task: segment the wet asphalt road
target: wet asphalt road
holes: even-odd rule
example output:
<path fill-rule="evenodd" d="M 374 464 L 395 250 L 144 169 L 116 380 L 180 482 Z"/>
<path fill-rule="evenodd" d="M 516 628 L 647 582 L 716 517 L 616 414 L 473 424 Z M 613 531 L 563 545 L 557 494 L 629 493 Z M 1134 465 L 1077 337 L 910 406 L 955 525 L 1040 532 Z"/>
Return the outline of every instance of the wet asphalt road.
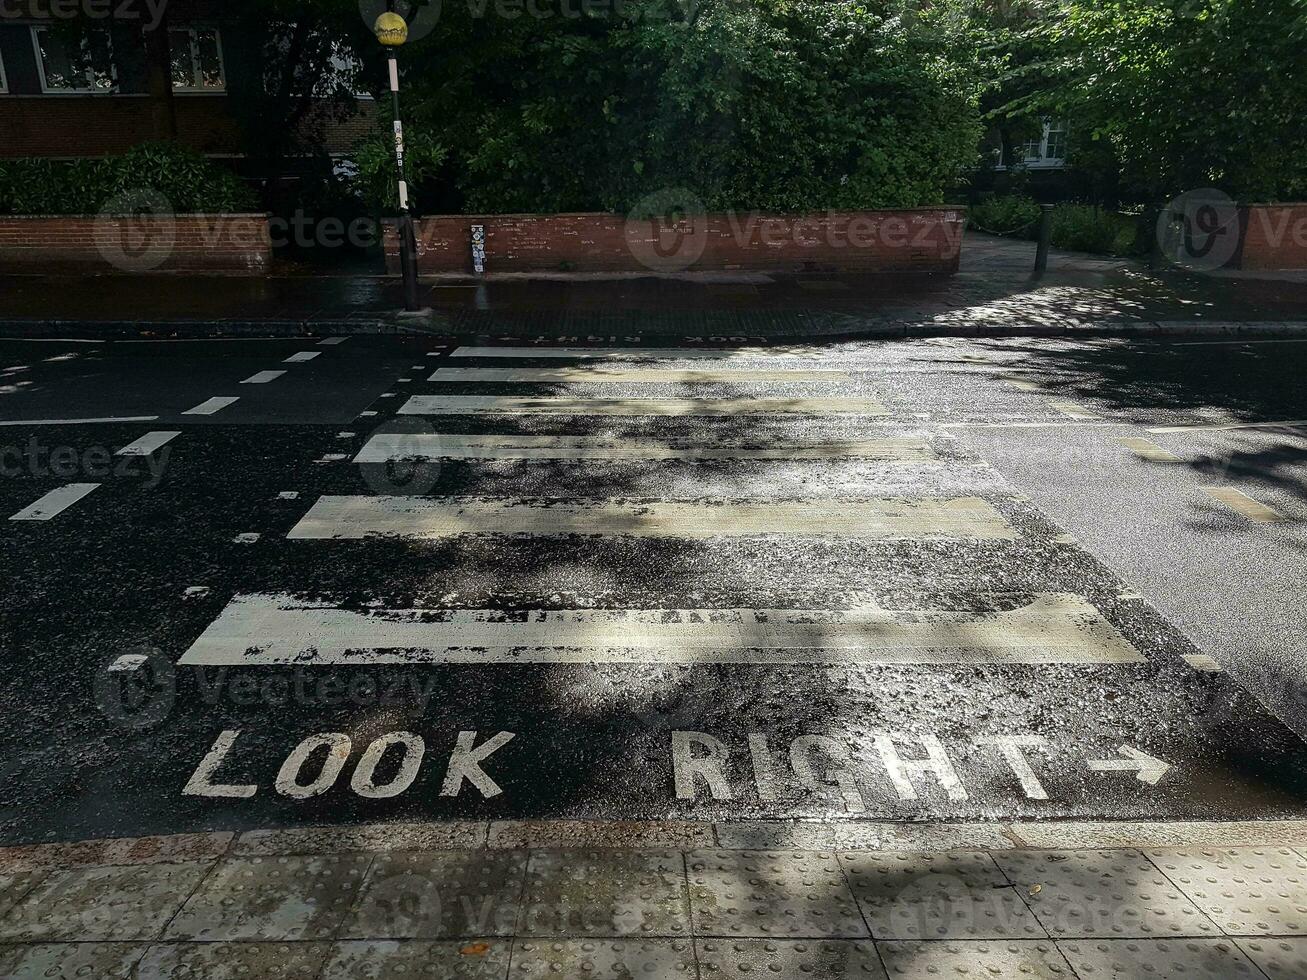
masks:
<path fill-rule="evenodd" d="M 1303 642 L 1307 343 L 1158 344 L 1012 339 L 838 344 L 731 358 L 729 368 L 844 371 L 836 380 L 430 381 L 433 371 L 461 368 L 721 368 L 714 359 L 607 361 L 462 357 L 432 338 L 354 338 L 325 346 L 312 339 L 87 343 L 0 341 L 0 510 L 8 517 L 69 483 L 100 485 L 51 519 L 0 522 L 0 681 L 7 710 L 0 756 L 0 839 L 4 842 L 360 821 L 505 817 L 855 817 L 871 819 L 1240 819 L 1307 815 Z M 580 656 L 558 663 L 469 643 L 459 664 L 392 646 L 383 665 L 366 650 L 301 649 L 295 664 L 258 662 L 281 626 L 272 619 L 233 641 L 244 664 L 197 667 L 181 661 L 238 597 L 269 596 L 358 615 L 446 623 L 454 610 L 496 610 L 512 622 L 549 610 L 803 610 L 883 609 L 903 628 L 930 630 L 941 614 L 984 625 L 1049 596 L 1069 597 L 1134 652 L 1127 662 L 984 662 L 940 639 L 930 664 L 829 655 L 791 663 L 763 653 L 716 662 L 705 639 L 682 655 Z M 629 440 L 757 450 L 894 438 L 921 447 L 915 458 L 448 459 L 359 464 L 350 462 L 375 433 L 589 437 L 613 448 Z M 848 398 L 883 406 L 883 413 L 667 416 L 564 414 L 399 415 L 410 397 L 449 395 L 597 398 Z M 528 534 L 473 527 L 458 536 L 287 539 L 317 500 L 337 496 L 487 503 L 511 498 L 536 525 Z M 738 532 L 729 523 L 742 506 L 790 501 L 852 509 L 861 502 L 976 499 L 1002 533 L 939 532 L 927 523 L 883 535 L 846 528 Z M 672 500 L 719 508 L 721 535 L 645 534 L 651 506 Z M 635 533 L 593 534 L 589 510 L 626 507 Z M 112 455 L 149 432 L 180 432 L 146 457 Z M 1238 490 L 1271 511 L 1234 510 L 1203 488 Z M 215 399 L 236 397 L 210 414 L 186 414 Z M 1118 440 L 1148 439 L 1150 459 Z"/>

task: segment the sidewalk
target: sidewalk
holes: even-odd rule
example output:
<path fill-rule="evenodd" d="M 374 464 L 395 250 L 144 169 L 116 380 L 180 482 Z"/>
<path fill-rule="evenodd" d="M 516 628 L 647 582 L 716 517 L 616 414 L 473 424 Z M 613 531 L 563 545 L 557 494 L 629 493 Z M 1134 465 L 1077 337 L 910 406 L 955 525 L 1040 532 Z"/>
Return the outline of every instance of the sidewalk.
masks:
<path fill-rule="evenodd" d="M 412 977 L 612 980 L 760 976 L 791 978 L 1152 978 L 1297 980 L 1307 975 L 1307 824 L 996 824 L 992 825 L 603 823 L 532 821 L 522 822 L 404 824 L 203 834 L 0 849 L 0 974 L 6 977 L 268 978 L 342 980 Z"/>
<path fill-rule="evenodd" d="M 1047 276 L 1032 280 L 1033 243 L 968 233 L 960 272 L 954 276 L 765 275 L 754 273 L 604 276 L 572 274 L 432 278 L 423 281 L 425 313 L 402 315 L 401 283 L 380 275 L 236 277 L 154 276 L 0 276 L 0 333 L 10 335 L 244 333 L 305 334 L 377 332 L 586 339 L 638 333 L 640 337 L 771 338 L 1089 331 L 1164 333 L 1297 330 L 1307 326 L 1307 276 L 1237 278 L 1170 271 L 1153 275 L 1139 263 L 1054 251 Z"/>

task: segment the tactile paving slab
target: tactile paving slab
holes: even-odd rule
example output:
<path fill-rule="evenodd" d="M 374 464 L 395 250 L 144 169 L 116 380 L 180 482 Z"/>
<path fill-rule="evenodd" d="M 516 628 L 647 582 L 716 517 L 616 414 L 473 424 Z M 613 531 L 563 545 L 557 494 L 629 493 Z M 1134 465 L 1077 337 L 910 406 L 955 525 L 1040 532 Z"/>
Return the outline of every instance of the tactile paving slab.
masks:
<path fill-rule="evenodd" d="M 603 937 L 646 936 L 680 937 L 690 935 L 683 857 L 678 851 L 534 851 L 530 855 L 526 879 L 526 891 L 518 927 L 519 935 L 536 937 L 569 936 Z"/>
<path fill-rule="evenodd" d="M 1236 935 L 1307 935 L 1307 861 L 1288 848 L 1231 848 L 1225 849 L 1159 850 L 1148 852 L 1154 863 L 1226 933 Z"/>
<path fill-rule="evenodd" d="M 129 941 L 157 938 L 176 910 L 210 870 L 212 861 L 140 866 L 124 866 L 56 871 L 45 877 L 0 919 L 0 939 L 38 941 Z"/>
<path fill-rule="evenodd" d="M 994 853 L 994 857 L 1044 927 L 1053 937 L 1156 938 L 1166 936 L 1220 935 L 1209 919 L 1137 850 L 1108 851 L 1015 851 Z"/>
<path fill-rule="evenodd" d="M 1142 939 L 1063 941 L 1057 944 L 1081 980 L 1239 980 L 1261 980 L 1259 972 L 1230 939 Z"/>
<path fill-rule="evenodd" d="M 697 940 L 697 946 L 701 980 L 718 978 L 748 976 L 808 978 L 818 980 L 884 980 L 886 976 L 874 944 L 870 941 L 836 940 L 780 941 L 764 939 L 745 940 Z"/>
<path fill-rule="evenodd" d="M 544 941 L 519 939 L 513 946 L 510 980 L 555 980 L 559 978 L 585 978 L 589 980 L 633 980 L 647 977 L 653 980 L 674 980 L 681 977 L 691 980 L 697 976 L 694 952 L 690 940 L 570 940 Z"/>
<path fill-rule="evenodd" d="M 526 867 L 525 853 L 451 851 L 380 855 L 369 868 L 354 906 L 339 934 L 348 938 L 409 938 L 436 939 L 466 936 L 509 936 L 514 934 Z"/>
<path fill-rule="evenodd" d="M 1072 974 L 1052 940 L 1003 941 L 881 942 L 878 946 L 891 980 L 926 978 L 930 980 L 947 980 L 953 978 L 1007 980 L 1012 977 L 1027 980 L 1070 980 Z"/>
<path fill-rule="evenodd" d="M 487 939 L 451 942 L 409 941 L 349 941 L 335 944 L 331 958 L 321 976 L 321 980 L 503 980 L 508 970 L 511 940 Z"/>
<path fill-rule="evenodd" d="M 292 856 L 236 858 L 223 860 L 168 926 L 167 938 L 213 941 L 253 940 L 276 941 L 316 940 L 330 938 L 350 907 L 372 857 L 367 855 L 338 855 L 313 857 Z"/>
<path fill-rule="evenodd" d="M 148 947 L 144 943 L 64 943 L 0 947 L 0 975 L 10 980 L 61 980 L 75 978 L 91 980 L 145 980 L 146 975 L 136 973 L 134 969 Z"/>
<path fill-rule="evenodd" d="M 279 980 L 317 980 L 330 949 L 327 943 L 261 943 L 168 943 L 152 945 L 140 962 L 136 976 L 140 980 L 244 980 L 275 977 Z"/>
<path fill-rule="evenodd" d="M 1239 939 L 1238 944 L 1248 958 L 1271 980 L 1301 980 L 1307 976 L 1307 938 L 1278 938 L 1262 939 Z"/>
<path fill-rule="evenodd" d="M 876 939 L 922 940 L 964 939 L 1046 938 L 1045 932 L 987 853 L 956 853 L 941 854 L 866 852 L 841 854 L 840 860 L 848 874 L 855 898 Z"/>
<path fill-rule="evenodd" d="M 695 934 L 701 936 L 743 937 L 870 938 L 835 854 L 819 852 L 732 851 L 698 851 L 687 856 Z"/>

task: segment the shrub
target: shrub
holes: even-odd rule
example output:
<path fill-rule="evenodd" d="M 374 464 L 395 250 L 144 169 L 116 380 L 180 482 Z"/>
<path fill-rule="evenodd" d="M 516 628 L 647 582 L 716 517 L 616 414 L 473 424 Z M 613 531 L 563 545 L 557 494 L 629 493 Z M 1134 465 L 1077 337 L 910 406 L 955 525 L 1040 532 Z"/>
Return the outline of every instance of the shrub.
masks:
<path fill-rule="evenodd" d="M 134 198 L 144 192 L 153 192 L 165 199 L 173 213 L 230 212 L 246 211 L 256 208 L 255 196 L 234 174 L 192 150 L 169 143 L 145 143 L 120 156 L 93 160 L 54 161 L 40 158 L 25 158 L 0 162 L 0 214 L 92 214 L 107 209 L 132 208 Z"/>
<path fill-rule="evenodd" d="M 354 148 L 353 159 L 355 170 L 350 182 L 356 194 L 375 210 L 395 211 L 398 206 L 394 138 L 391 129 L 380 129 Z M 405 130 L 405 175 L 412 199 L 414 188 L 432 179 L 438 174 L 447 154 L 446 148 L 423 130 Z M 410 200 L 410 205 L 415 207 L 416 201 Z"/>
<path fill-rule="evenodd" d="M 1040 208 L 1033 199 L 1020 196 L 989 196 L 968 208 L 968 225 L 976 230 L 999 235 L 1022 236 L 1028 233 L 1039 218 Z"/>
<path fill-rule="evenodd" d="M 1147 248 L 1139 242 L 1139 220 L 1137 216 L 1111 211 L 1088 205 L 1064 203 L 1056 206 L 1053 212 L 1052 245 L 1057 248 L 1107 255 L 1126 256 L 1142 254 Z M 1037 238 L 1040 207 L 1034 200 L 1021 196 L 992 195 L 983 199 L 968 209 L 969 226 L 979 231 L 1006 236 L 1032 239 Z"/>

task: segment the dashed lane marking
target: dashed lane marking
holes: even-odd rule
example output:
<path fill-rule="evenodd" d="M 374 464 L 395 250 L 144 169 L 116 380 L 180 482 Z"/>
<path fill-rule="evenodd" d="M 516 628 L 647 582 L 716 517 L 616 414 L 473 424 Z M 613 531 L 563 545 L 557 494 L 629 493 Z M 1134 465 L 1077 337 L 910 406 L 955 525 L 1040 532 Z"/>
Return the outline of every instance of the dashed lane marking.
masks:
<path fill-rule="evenodd" d="M 322 351 L 302 351 L 291 355 L 284 360 L 283 363 L 295 364 L 310 361 L 321 355 Z"/>
<path fill-rule="evenodd" d="M 680 360 L 699 359 L 721 359 L 794 357 L 810 359 L 825 356 L 818 348 L 807 347 L 743 348 L 719 349 L 691 348 L 595 348 L 573 347 L 536 348 L 532 347 L 487 347 L 466 346 L 455 349 L 450 356 L 457 358 L 538 358 L 593 359 L 599 358 Z"/>
<path fill-rule="evenodd" d="M 116 455 L 123 456 L 149 456 L 176 437 L 181 435 L 181 431 L 157 431 L 148 433 L 140 438 L 118 450 Z"/>
<path fill-rule="evenodd" d="M 157 421 L 159 417 L 155 415 L 147 416 L 83 418 L 10 420 L 0 421 L 0 426 L 10 427 L 29 426 L 46 426 L 92 424 L 109 424 Z"/>
<path fill-rule="evenodd" d="M 889 414 L 883 404 L 873 399 L 851 398 L 748 398 L 680 399 L 638 398 L 603 399 L 576 397 L 424 396 L 411 396 L 398 414 L 416 415 L 539 414 L 649 416 L 703 416 L 773 414 L 835 414 L 881 416 Z"/>
<path fill-rule="evenodd" d="M 1146 429 L 1150 433 L 1172 433 L 1209 431 L 1213 432 L 1246 429 L 1262 429 L 1295 428 L 1307 426 L 1307 419 L 1264 422 L 1182 425 L 1157 427 Z"/>
<path fill-rule="evenodd" d="M 1213 673 L 1219 673 L 1223 671 L 1219 663 L 1212 657 L 1208 655 L 1198 654 L 1188 654 L 1183 656 L 1184 661 L 1190 666 L 1199 671 Z"/>
<path fill-rule="evenodd" d="M 638 502 L 617 500 L 553 501 L 534 499 L 425 498 L 406 496 L 323 496 L 288 534 L 290 539 L 358 539 L 376 535 L 428 539 L 479 533 L 549 535 L 624 535 L 693 538 L 778 534 L 880 539 L 938 539 L 1017 540 L 1018 534 L 992 505 L 978 497 L 764 502 Z"/>
<path fill-rule="evenodd" d="M 287 373 L 282 370 L 265 370 L 256 373 L 248 378 L 239 383 L 243 384 L 267 384 Z"/>
<path fill-rule="evenodd" d="M 1084 406 L 1074 401 L 1060 400 L 1049 401 L 1049 406 L 1059 412 L 1073 419 L 1086 420 L 1098 419 L 1099 416 Z"/>
<path fill-rule="evenodd" d="M 343 343 L 349 338 L 345 337 L 332 337 L 323 339 L 318 342 L 318 346 L 335 346 Z"/>
<path fill-rule="evenodd" d="M 98 483 L 74 483 L 56 489 L 49 492 L 27 507 L 10 517 L 10 521 L 47 521 L 61 513 L 102 485 Z"/>
<path fill-rule="evenodd" d="M 381 463 L 404 459 L 548 459 L 555 460 L 608 459 L 766 459 L 777 460 L 858 458 L 897 463 L 923 463 L 937 458 L 925 441 L 911 438 L 885 438 L 803 445 L 769 445 L 763 448 L 734 446 L 709 439 L 696 440 L 693 444 L 649 439 L 611 439 L 589 436 L 478 435 L 431 433 L 381 433 L 372 437 L 355 459 L 355 463 Z"/>
<path fill-rule="evenodd" d="M 1287 519 L 1277 511 L 1253 498 L 1241 491 L 1230 487 L 1202 487 L 1201 490 L 1223 505 L 1251 521 L 1258 523 L 1273 523 L 1285 521 Z"/>
<path fill-rule="evenodd" d="M 1168 463 L 1174 463 L 1183 462 L 1180 458 L 1162 448 L 1150 440 L 1136 437 L 1124 437 L 1116 439 L 1118 443 L 1131 451 L 1141 458 L 1151 462 Z"/>
<path fill-rule="evenodd" d="M 744 369 L 690 370 L 646 368 L 621 369 L 576 367 L 572 368 L 522 368 L 504 369 L 482 368 L 440 368 L 427 379 L 432 382 L 507 383 L 651 383 L 655 384 L 694 383 L 806 382 L 845 382 L 852 379 L 848 372 L 837 370 L 766 370 Z"/>
<path fill-rule="evenodd" d="M 212 415 L 233 404 L 240 399 L 235 396 L 224 396 L 210 398 L 198 405 L 182 413 L 184 415 L 194 415 L 205 416 Z"/>
<path fill-rule="evenodd" d="M 1007 611 L 987 613 L 928 610 L 892 611 L 874 607 L 839 610 L 663 609 L 561 610 L 508 612 L 497 610 L 351 610 L 283 595 L 238 595 L 185 653 L 180 663 L 204 665 L 305 665 L 403 663 L 613 663 L 1122 664 L 1143 663 L 1146 659 L 1087 600 L 1067 593 L 1037 594 L 1029 604 Z"/>

